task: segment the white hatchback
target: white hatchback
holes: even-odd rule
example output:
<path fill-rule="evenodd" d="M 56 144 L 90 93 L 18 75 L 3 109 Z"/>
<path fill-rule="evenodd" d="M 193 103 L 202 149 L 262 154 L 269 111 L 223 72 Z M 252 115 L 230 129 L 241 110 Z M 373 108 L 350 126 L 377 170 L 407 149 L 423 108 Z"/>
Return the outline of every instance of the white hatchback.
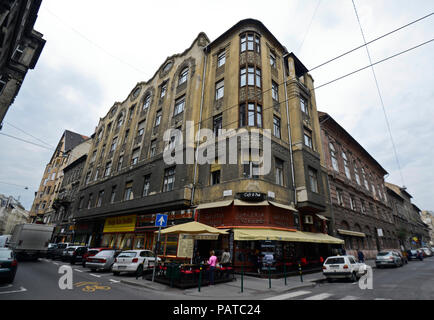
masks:
<path fill-rule="evenodd" d="M 112 267 L 112 271 L 114 275 L 118 275 L 122 272 L 130 273 L 134 273 L 138 276 L 142 275 L 143 271 L 151 269 L 154 267 L 155 258 L 153 252 L 149 250 L 128 250 L 120 253 L 117 257 Z M 158 258 L 158 263 L 162 259 Z"/>
<path fill-rule="evenodd" d="M 354 282 L 363 275 L 367 272 L 367 264 L 357 262 L 354 256 L 347 256 L 333 256 L 327 258 L 323 265 L 323 275 L 327 277 L 327 280 L 331 281 L 334 278 L 345 278 L 350 279 Z"/>

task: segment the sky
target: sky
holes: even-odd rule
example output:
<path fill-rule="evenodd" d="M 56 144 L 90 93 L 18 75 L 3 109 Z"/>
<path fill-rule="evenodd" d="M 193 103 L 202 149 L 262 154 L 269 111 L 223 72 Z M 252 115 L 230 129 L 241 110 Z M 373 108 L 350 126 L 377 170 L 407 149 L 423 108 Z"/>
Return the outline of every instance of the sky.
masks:
<path fill-rule="evenodd" d="M 53 147 L 44 148 L 0 135 L 0 193 L 19 197 L 26 210 L 30 209 L 44 171 L 61 136 L 65 129 L 89 136 L 114 103 L 125 99 L 138 82 L 149 80 L 168 56 L 182 52 L 189 47 L 200 32 L 205 32 L 211 42 L 242 19 L 250 18 L 260 20 L 290 52 L 294 52 L 308 70 L 362 44 L 363 38 L 351 0 L 213 1 L 73 0 L 43 0 L 35 27 L 47 41 L 35 69 L 29 71 L 18 95 L 8 112 L 1 132 L 41 144 L 40 140 Z M 315 90 L 318 110 L 328 113 L 350 133 L 388 172 L 386 181 L 406 187 L 416 205 L 423 210 L 434 210 L 433 184 L 434 178 L 434 85 L 434 41 L 377 65 L 374 68 L 384 106 L 384 112 L 371 68 Z M 366 42 L 433 12 L 434 4 L 433 0 L 354 0 Z M 378 61 L 434 38 L 434 15 L 369 45 L 372 62 Z M 311 72 L 316 87 L 370 64 L 366 49 L 361 49 Z M 395 154 L 387 123 L 389 124 L 397 156 Z M 40 139 L 35 140 L 24 132 Z"/>

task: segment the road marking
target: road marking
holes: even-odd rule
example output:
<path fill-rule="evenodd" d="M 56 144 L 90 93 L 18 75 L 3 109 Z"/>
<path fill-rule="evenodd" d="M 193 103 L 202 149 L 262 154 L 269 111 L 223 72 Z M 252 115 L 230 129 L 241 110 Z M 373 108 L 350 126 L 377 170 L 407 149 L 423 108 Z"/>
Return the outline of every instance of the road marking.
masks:
<path fill-rule="evenodd" d="M 356 300 L 361 299 L 359 297 L 351 296 L 347 296 L 341 299 L 339 300 Z"/>
<path fill-rule="evenodd" d="M 1 292 L 0 293 L 1 294 L 15 293 L 24 292 L 28 290 L 23 287 L 21 287 L 20 290 L 11 291 Z"/>
<path fill-rule="evenodd" d="M 309 297 L 304 299 L 305 300 L 323 300 L 328 298 L 333 295 L 329 293 L 322 293 L 324 294 L 320 294 Z"/>
<path fill-rule="evenodd" d="M 102 276 L 98 275 L 97 275 L 90 273 L 91 276 L 92 274 L 92 276 L 100 278 Z"/>
<path fill-rule="evenodd" d="M 84 271 L 77 269 L 73 269 L 78 272 L 82 272 Z"/>
<path fill-rule="evenodd" d="M 294 291 L 296 292 L 292 292 L 276 296 L 264 299 L 267 300 L 287 300 L 285 299 L 293 298 L 298 296 L 305 295 L 311 293 L 311 291 Z"/>
<path fill-rule="evenodd" d="M 58 266 L 59 264 L 60 263 L 52 262 L 54 264 Z"/>
<path fill-rule="evenodd" d="M 0 289 L 9 288 L 13 286 L 12 284 L 8 284 L 10 285 L 0 286 Z"/>
<path fill-rule="evenodd" d="M 110 279 L 108 280 L 111 281 L 113 283 L 119 283 L 122 281 Z"/>

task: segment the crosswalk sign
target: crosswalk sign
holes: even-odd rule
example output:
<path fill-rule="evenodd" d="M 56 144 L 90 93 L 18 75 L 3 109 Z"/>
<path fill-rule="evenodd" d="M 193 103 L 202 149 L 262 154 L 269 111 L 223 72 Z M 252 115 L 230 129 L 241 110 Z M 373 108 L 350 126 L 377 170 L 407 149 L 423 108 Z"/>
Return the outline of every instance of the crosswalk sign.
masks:
<path fill-rule="evenodd" d="M 155 222 L 155 226 L 160 227 L 166 227 L 167 225 L 167 219 L 169 217 L 165 214 L 157 214 Z"/>

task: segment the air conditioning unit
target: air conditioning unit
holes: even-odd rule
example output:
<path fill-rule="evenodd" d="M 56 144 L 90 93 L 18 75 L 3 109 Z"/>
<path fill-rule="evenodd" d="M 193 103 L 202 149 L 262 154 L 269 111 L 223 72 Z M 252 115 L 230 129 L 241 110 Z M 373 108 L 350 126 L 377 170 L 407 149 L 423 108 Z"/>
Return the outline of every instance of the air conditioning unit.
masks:
<path fill-rule="evenodd" d="M 307 224 L 313 224 L 313 217 L 310 215 L 306 215 L 308 216 L 304 216 L 304 223 Z"/>

